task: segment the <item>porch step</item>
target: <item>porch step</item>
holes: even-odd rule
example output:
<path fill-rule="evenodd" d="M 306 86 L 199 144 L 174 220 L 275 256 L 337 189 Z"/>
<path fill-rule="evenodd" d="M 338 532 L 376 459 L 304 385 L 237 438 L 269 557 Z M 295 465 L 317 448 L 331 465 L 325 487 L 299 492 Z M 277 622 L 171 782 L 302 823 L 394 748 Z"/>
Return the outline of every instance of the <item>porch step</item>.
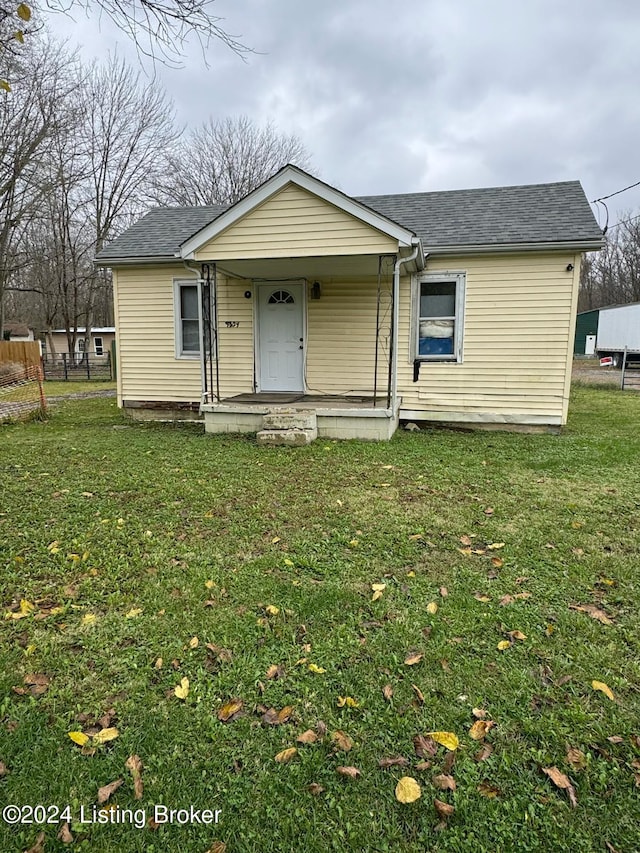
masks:
<path fill-rule="evenodd" d="M 256 434 L 257 444 L 264 446 L 303 446 L 309 444 L 317 438 L 317 419 L 315 411 L 280 408 L 274 408 L 263 416 L 263 429 Z"/>
<path fill-rule="evenodd" d="M 280 431 L 283 430 L 317 430 L 317 419 L 315 411 L 301 409 L 301 410 L 289 408 L 275 408 L 263 416 L 263 429 Z"/>
<path fill-rule="evenodd" d="M 309 444 L 317 438 L 317 429 L 310 430 L 302 429 L 263 429 L 256 434 L 256 438 L 258 445 L 267 446 L 304 446 Z"/>

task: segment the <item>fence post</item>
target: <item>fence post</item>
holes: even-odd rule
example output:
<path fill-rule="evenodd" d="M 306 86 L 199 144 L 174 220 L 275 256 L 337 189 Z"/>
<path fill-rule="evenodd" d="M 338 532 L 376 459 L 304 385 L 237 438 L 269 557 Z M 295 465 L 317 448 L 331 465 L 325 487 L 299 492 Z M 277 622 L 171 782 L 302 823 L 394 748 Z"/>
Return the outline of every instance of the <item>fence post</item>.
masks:
<path fill-rule="evenodd" d="M 116 343 L 115 339 L 111 342 L 110 361 L 110 372 L 112 381 L 117 379 L 117 364 Z"/>
<path fill-rule="evenodd" d="M 66 381 L 68 380 L 67 361 L 67 355 L 66 353 L 62 353 L 63 363 L 64 376 L 64 380 Z"/>
<path fill-rule="evenodd" d="M 87 379 L 91 380 L 90 379 L 91 377 L 90 374 L 90 363 L 89 354 L 87 351 L 86 356 L 87 375 Z"/>

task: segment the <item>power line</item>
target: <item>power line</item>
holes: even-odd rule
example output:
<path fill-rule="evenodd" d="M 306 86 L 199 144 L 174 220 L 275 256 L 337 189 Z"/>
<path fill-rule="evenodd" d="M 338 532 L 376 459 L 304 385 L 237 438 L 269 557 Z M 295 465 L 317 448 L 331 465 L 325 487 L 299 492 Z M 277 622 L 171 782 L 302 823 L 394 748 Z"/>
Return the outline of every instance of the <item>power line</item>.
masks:
<path fill-rule="evenodd" d="M 610 230 L 617 227 L 621 225 L 627 224 L 634 221 L 638 219 L 640 219 L 640 214 L 639 214 L 625 220 L 620 221 L 610 226 L 609 229 Z"/>
<path fill-rule="evenodd" d="M 622 193 L 630 189 L 640 186 L 640 181 L 632 184 L 610 194 L 599 198 L 592 201 L 592 203 L 600 202 Z"/>

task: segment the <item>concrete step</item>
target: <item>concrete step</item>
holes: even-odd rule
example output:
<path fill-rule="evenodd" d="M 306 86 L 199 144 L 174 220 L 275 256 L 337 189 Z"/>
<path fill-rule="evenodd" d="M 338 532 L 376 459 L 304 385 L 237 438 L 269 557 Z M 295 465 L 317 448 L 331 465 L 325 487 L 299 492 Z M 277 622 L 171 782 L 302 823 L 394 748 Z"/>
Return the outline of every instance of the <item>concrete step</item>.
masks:
<path fill-rule="evenodd" d="M 265 446 L 304 446 L 309 444 L 317 438 L 317 428 L 311 429 L 263 429 L 256 434 L 256 438 L 258 445 Z"/>
<path fill-rule="evenodd" d="M 263 429 L 268 430 L 313 430 L 317 429 L 317 420 L 315 411 L 305 410 L 287 409 L 283 408 L 281 409 L 274 409 L 263 416 Z"/>

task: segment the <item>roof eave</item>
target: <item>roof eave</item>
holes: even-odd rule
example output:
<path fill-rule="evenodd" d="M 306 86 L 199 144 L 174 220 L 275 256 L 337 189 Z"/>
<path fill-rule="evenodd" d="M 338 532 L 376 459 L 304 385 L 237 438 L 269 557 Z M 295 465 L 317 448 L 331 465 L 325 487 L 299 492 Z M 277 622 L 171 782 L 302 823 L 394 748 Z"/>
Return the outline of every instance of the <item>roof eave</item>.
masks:
<path fill-rule="evenodd" d="M 180 264 L 182 259 L 178 256 L 138 256 L 132 257 L 94 258 L 94 263 L 96 266 L 110 268 L 118 266 L 134 265 L 161 264 Z"/>
<path fill-rule="evenodd" d="M 586 240 L 574 241 L 556 241 L 525 243 L 483 244 L 472 244 L 431 246 L 427 244 L 424 248 L 425 254 L 436 255 L 443 255 L 509 253 L 551 251 L 579 251 L 583 252 L 598 251 L 604 244 L 604 240 L 595 238 Z"/>

